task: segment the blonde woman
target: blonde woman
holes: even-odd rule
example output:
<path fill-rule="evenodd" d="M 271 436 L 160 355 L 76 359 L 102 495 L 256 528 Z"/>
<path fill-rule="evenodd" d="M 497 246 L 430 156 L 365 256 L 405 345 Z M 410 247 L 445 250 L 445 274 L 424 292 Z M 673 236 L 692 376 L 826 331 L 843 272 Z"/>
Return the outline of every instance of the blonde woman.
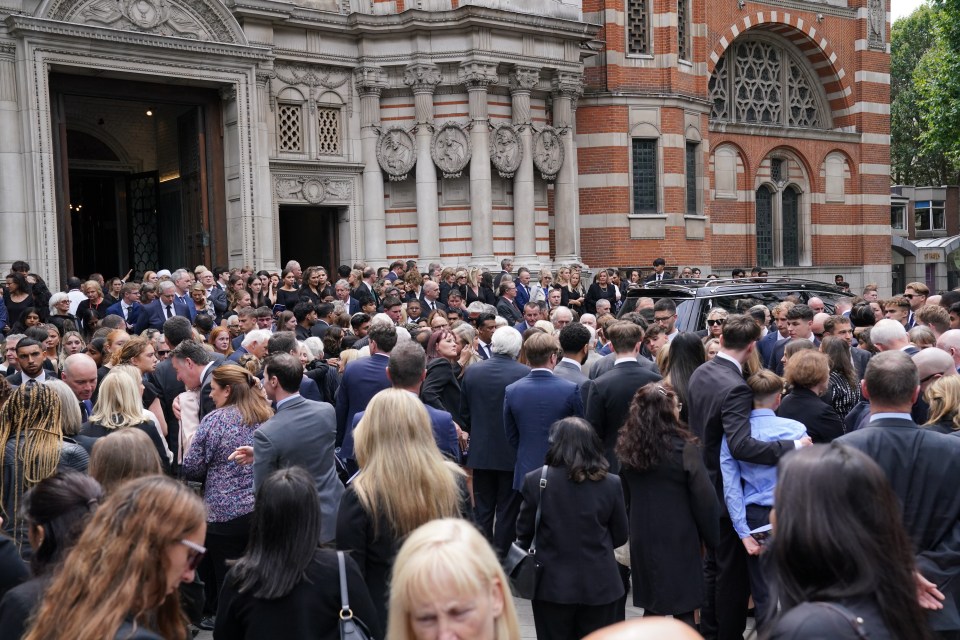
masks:
<path fill-rule="evenodd" d="M 924 398 L 929 405 L 928 419 L 923 427 L 942 433 L 960 435 L 960 376 L 942 376 L 931 384 L 924 393 Z"/>
<path fill-rule="evenodd" d="M 108 375 L 102 381 L 96 403 L 87 423 L 83 425 L 77 438 L 78 443 L 89 453 L 97 439 L 126 428 L 137 428 L 145 432 L 151 439 L 164 466 L 165 471 L 169 469 L 169 452 L 157 424 L 150 413 L 142 407 L 140 373 L 135 367 L 127 365 L 119 365 Z"/>
<path fill-rule="evenodd" d="M 559 269 L 557 274 L 556 285 L 560 287 L 567 287 L 570 281 L 571 271 L 569 267 L 564 266 Z"/>
<path fill-rule="evenodd" d="M 397 556 L 391 585 L 389 626 L 387 636 L 392 640 L 431 640 L 437 637 L 439 628 L 480 640 L 512 640 L 520 638 L 519 624 L 508 582 L 494 551 L 475 527 L 459 519 L 438 519 L 423 525 L 413 532 L 404 543 Z"/>
<path fill-rule="evenodd" d="M 434 519 L 460 516 L 465 509 L 464 474 L 456 465 L 445 460 L 435 443 L 429 415 L 416 395 L 400 389 L 385 389 L 373 397 L 355 430 L 355 454 L 361 470 L 343 494 L 337 519 L 336 542 L 339 549 L 349 551 L 363 574 L 383 626 L 387 619 L 388 582 L 399 542 L 419 526 Z"/>

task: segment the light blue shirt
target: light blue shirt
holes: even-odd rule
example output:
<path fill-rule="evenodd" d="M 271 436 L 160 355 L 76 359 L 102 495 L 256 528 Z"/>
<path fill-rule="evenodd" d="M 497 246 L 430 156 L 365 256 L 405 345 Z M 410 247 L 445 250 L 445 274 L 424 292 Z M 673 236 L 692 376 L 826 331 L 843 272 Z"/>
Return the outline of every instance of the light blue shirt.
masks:
<path fill-rule="evenodd" d="M 720 464 L 723 479 L 724 499 L 736 532 L 741 539 L 751 534 L 746 519 L 746 505 L 773 506 L 776 477 L 776 467 L 740 461 L 733 458 L 726 437 L 721 441 Z M 805 426 L 799 422 L 779 417 L 770 409 L 753 409 L 750 416 L 751 434 L 754 439 L 766 442 L 781 440 L 798 440 L 807 435 Z"/>

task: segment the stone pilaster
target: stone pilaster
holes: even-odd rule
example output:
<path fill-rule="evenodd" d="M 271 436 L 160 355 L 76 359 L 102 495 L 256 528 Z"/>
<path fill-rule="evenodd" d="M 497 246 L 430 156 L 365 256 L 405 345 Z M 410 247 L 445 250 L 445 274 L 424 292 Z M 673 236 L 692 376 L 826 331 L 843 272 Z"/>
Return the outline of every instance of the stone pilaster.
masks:
<path fill-rule="evenodd" d="M 533 271 L 540 267 L 536 249 L 536 239 L 533 150 L 533 136 L 530 103 L 531 90 L 539 83 L 540 69 L 517 66 L 511 74 L 512 120 L 521 143 L 522 155 L 520 165 L 513 179 L 513 203 L 514 217 L 515 263 L 520 266 L 526 266 Z"/>
<path fill-rule="evenodd" d="M 5 269 L 14 261 L 28 257 L 28 233 L 25 201 L 24 196 L 25 190 L 23 164 L 24 160 L 18 104 L 15 59 L 15 44 L 0 43 L 0 133 L 0 187 L 0 263 Z"/>
<path fill-rule="evenodd" d="M 435 64 L 425 63 L 414 63 L 405 68 L 404 83 L 411 88 L 414 95 L 416 130 L 416 198 L 418 237 L 418 258 L 424 264 L 438 261 L 440 256 L 438 193 L 437 176 L 431 153 L 434 111 L 433 94 L 441 79 L 439 68 Z"/>
<path fill-rule="evenodd" d="M 256 133 L 259 152 L 253 155 L 256 186 L 254 190 L 255 204 L 255 214 L 256 253 L 253 260 L 268 269 L 280 268 L 279 226 L 273 203 L 273 187 L 269 161 L 271 153 L 269 143 L 270 92 L 269 83 L 276 76 L 271 69 L 259 69 L 256 74 Z"/>
<path fill-rule="evenodd" d="M 470 133 L 473 152 L 470 167 L 471 230 L 472 240 L 472 262 L 476 264 L 494 265 L 492 213 L 492 194 L 491 171 L 489 151 L 489 124 L 487 98 L 489 85 L 496 82 L 498 78 L 495 63 L 475 62 L 462 62 L 459 73 L 460 81 L 467 87 L 469 98 Z"/>
<path fill-rule="evenodd" d="M 575 143 L 575 115 L 576 101 L 583 90 L 582 73 L 557 72 L 552 82 L 553 106 L 553 125 L 562 131 L 562 139 L 564 147 L 564 161 L 556 180 L 555 189 L 554 211 L 556 258 L 557 263 L 567 264 L 580 261 L 578 177 L 578 168 Z"/>
<path fill-rule="evenodd" d="M 367 65 L 357 68 L 354 73 L 354 81 L 360 97 L 361 141 L 361 153 L 364 164 L 362 186 L 363 184 L 363 259 L 373 264 L 385 264 L 387 255 L 386 248 L 383 175 L 377 157 L 377 147 L 380 123 L 380 95 L 386 84 L 382 68 Z"/>

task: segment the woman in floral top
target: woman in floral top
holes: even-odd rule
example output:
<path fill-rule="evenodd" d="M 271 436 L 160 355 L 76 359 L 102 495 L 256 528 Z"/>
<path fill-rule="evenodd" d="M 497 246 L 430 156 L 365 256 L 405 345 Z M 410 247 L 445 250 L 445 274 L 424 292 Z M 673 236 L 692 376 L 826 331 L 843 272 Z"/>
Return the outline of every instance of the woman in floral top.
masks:
<path fill-rule="evenodd" d="M 187 479 L 204 482 L 204 501 L 207 508 L 207 529 L 205 543 L 213 570 L 214 584 L 208 583 L 207 596 L 208 610 L 216 611 L 216 595 L 220 590 L 227 570 L 226 561 L 241 557 L 246 547 L 254 504 L 253 467 L 249 465 L 240 465 L 228 459 L 238 446 L 253 446 L 254 431 L 273 414 L 256 378 L 242 367 L 230 364 L 213 369 L 210 395 L 217 408 L 202 419 L 181 468 Z"/>

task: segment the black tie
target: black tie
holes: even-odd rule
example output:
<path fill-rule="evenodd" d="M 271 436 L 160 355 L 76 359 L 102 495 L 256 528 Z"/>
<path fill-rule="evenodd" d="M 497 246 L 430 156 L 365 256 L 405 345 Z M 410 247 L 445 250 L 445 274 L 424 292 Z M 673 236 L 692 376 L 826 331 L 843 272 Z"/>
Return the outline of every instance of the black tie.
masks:
<path fill-rule="evenodd" d="M 79 405 L 81 416 L 81 421 L 84 422 L 86 421 L 88 416 L 86 405 L 83 400 L 79 401 Z"/>
<path fill-rule="evenodd" d="M 172 316 L 171 305 L 167 304 L 169 305 L 166 305 L 166 318 L 168 319 L 172 318 Z"/>

